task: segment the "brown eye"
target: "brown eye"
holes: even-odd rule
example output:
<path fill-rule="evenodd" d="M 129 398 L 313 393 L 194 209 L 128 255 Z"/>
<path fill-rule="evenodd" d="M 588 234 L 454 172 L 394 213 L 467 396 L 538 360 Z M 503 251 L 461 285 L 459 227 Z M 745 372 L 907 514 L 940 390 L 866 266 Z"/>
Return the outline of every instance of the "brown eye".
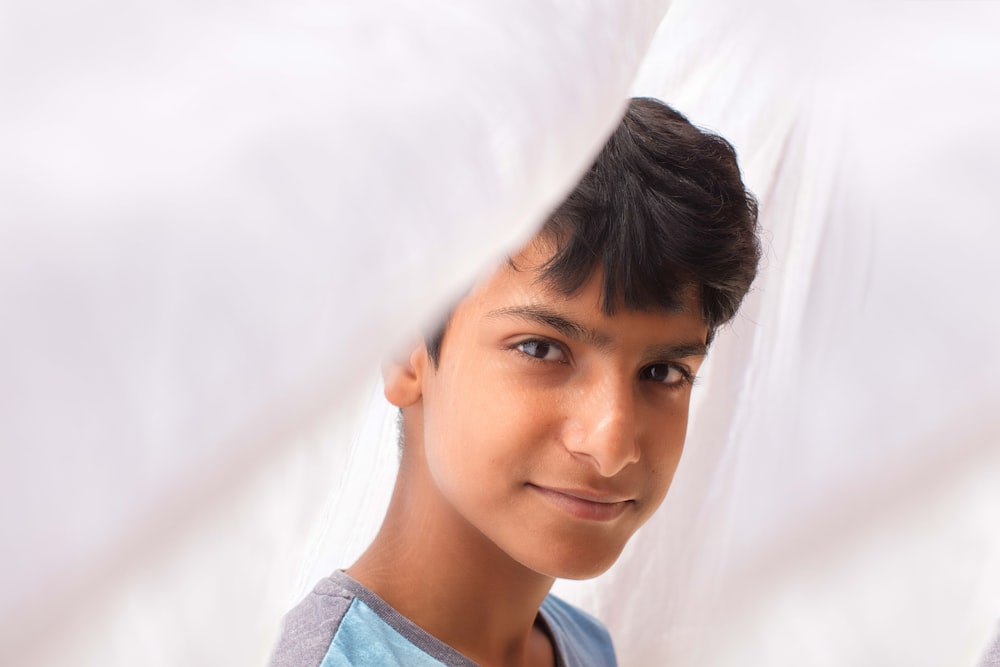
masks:
<path fill-rule="evenodd" d="M 640 378 L 668 385 L 678 385 L 689 381 L 691 376 L 678 366 L 670 364 L 652 364 L 643 368 L 640 372 Z"/>
<path fill-rule="evenodd" d="M 544 340 L 532 339 L 517 344 L 514 348 L 528 356 L 539 360 L 550 361 L 565 361 L 565 356 L 562 350 L 555 344 Z"/>

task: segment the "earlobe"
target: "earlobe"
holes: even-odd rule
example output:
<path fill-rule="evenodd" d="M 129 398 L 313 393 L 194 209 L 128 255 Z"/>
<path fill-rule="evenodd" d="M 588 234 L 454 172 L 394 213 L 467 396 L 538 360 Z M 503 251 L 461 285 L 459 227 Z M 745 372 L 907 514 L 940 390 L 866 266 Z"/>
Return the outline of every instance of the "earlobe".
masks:
<path fill-rule="evenodd" d="M 389 402 L 399 408 L 409 407 L 418 401 L 422 396 L 422 381 L 428 358 L 425 345 L 422 341 L 406 354 L 385 361 L 382 366 L 382 371 L 384 386 L 384 395 Z"/>

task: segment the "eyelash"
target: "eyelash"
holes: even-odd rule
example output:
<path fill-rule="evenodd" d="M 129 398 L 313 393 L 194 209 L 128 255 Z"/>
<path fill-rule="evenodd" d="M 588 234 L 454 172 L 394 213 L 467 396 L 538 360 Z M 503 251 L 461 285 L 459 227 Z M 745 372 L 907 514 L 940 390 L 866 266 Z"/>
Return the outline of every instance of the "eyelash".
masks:
<path fill-rule="evenodd" d="M 683 387 L 692 386 L 695 384 L 697 378 L 691 372 L 688 368 L 680 364 L 668 362 L 657 362 L 643 367 L 640 371 L 640 378 L 649 369 L 656 366 L 666 366 L 680 373 L 681 377 L 680 381 L 673 383 L 659 383 L 668 388 L 678 389 Z"/>
<path fill-rule="evenodd" d="M 519 341 L 510 346 L 509 349 L 517 352 L 527 358 L 533 361 L 543 363 L 567 363 L 570 356 L 568 351 L 560 343 L 544 338 L 537 337 Z M 542 358 L 529 354 L 521 349 L 524 346 L 532 343 L 550 346 L 560 351 L 565 359 L 558 361 L 548 361 Z"/>
<path fill-rule="evenodd" d="M 529 338 L 513 344 L 508 349 L 515 351 L 533 362 L 544 363 L 558 363 L 563 364 L 568 363 L 569 353 L 561 344 L 555 341 L 543 338 Z M 693 386 L 697 379 L 688 368 L 680 364 L 669 362 L 656 362 L 645 366 L 639 371 L 640 379 L 647 379 L 642 376 L 651 368 L 658 366 L 666 366 L 681 373 L 681 381 L 673 383 L 665 383 L 654 381 L 670 389 L 677 389 L 688 386 Z M 522 346 L 533 343 L 550 346 L 560 351 L 565 359 L 557 361 L 549 361 L 527 353 L 522 350 Z"/>

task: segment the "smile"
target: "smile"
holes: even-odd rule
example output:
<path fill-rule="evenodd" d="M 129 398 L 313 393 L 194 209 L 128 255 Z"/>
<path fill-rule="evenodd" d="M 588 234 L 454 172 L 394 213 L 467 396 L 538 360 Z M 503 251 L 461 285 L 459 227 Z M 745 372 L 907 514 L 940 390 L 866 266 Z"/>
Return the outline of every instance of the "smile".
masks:
<path fill-rule="evenodd" d="M 585 490 L 562 489 L 539 486 L 530 483 L 526 485 L 556 507 L 578 518 L 593 521 L 611 521 L 621 516 L 633 501 L 629 499 L 621 499 Z"/>

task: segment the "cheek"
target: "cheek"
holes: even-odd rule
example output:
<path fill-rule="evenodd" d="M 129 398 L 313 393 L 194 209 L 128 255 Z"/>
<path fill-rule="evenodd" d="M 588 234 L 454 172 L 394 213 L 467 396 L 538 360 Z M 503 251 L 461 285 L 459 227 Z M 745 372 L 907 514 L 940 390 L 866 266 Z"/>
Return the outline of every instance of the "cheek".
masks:
<path fill-rule="evenodd" d="M 425 452 L 428 468 L 439 489 L 452 499 L 484 505 L 507 488 L 525 478 L 543 444 L 546 421 L 534 397 L 514 386 L 501 382 L 489 381 L 480 373 L 466 375 L 473 380 L 449 384 L 447 394 L 438 393 L 435 401 L 425 405 Z"/>
<path fill-rule="evenodd" d="M 668 491 L 681 457 L 685 441 L 688 413 L 687 404 L 674 410 L 659 412 L 653 429 L 649 434 L 643 452 L 646 459 L 649 473 L 649 494 L 653 511 L 662 502 Z"/>

